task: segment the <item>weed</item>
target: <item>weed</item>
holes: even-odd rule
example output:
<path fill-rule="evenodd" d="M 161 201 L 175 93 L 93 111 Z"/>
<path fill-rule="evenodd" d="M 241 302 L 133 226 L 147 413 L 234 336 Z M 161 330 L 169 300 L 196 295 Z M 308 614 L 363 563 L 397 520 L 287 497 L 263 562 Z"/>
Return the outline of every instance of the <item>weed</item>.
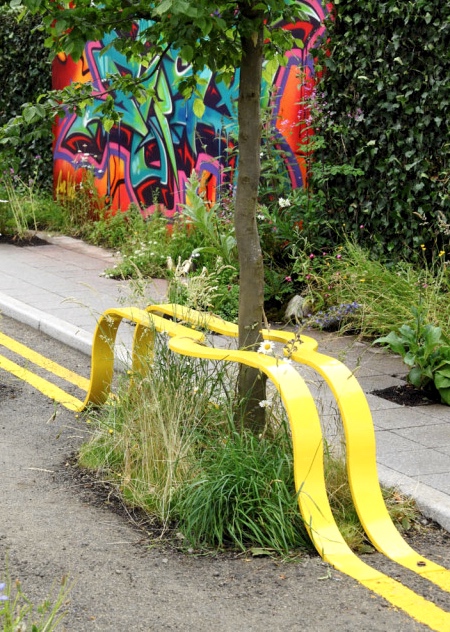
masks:
<path fill-rule="evenodd" d="M 67 577 L 63 577 L 59 588 L 54 596 L 54 588 L 40 605 L 34 605 L 23 592 L 21 582 L 17 580 L 13 582 L 8 572 L 6 572 L 5 582 L 0 583 L 0 618 L 3 632 L 14 632 L 29 629 L 33 632 L 51 632 L 58 629 L 59 625 L 66 613 L 64 609 L 67 603 L 68 595 L 71 589 L 68 583 Z"/>

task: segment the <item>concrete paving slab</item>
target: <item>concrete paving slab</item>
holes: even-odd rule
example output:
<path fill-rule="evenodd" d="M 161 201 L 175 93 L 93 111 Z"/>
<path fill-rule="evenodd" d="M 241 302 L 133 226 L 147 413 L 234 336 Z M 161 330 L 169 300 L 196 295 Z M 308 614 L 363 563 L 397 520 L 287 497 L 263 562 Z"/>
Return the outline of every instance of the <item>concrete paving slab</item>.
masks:
<path fill-rule="evenodd" d="M 386 430 L 395 430 L 403 428 L 407 428 L 422 427 L 434 424 L 442 417 L 430 415 L 428 410 L 431 406 L 417 406 L 412 408 L 396 405 L 395 408 L 389 408 L 373 411 L 373 415 L 374 423 L 379 427 Z"/>
<path fill-rule="evenodd" d="M 397 434 L 420 444 L 425 447 L 434 448 L 438 449 L 444 447 L 450 446 L 450 423 L 434 423 L 421 426 L 420 425 L 396 430 Z"/>
<path fill-rule="evenodd" d="M 385 430 L 376 430 L 376 438 L 377 456 L 382 460 L 382 455 L 388 455 L 393 453 L 397 455 L 398 453 L 406 451 L 416 451 L 421 445 L 408 438 L 403 437 L 391 431 Z"/>
<path fill-rule="evenodd" d="M 384 453 L 380 451 L 377 455 L 377 461 L 393 470 L 411 477 L 418 477 L 419 479 L 426 474 L 437 474 L 450 473 L 450 459 L 447 455 L 432 449 L 423 448 L 417 443 L 418 449 L 405 451 Z"/>

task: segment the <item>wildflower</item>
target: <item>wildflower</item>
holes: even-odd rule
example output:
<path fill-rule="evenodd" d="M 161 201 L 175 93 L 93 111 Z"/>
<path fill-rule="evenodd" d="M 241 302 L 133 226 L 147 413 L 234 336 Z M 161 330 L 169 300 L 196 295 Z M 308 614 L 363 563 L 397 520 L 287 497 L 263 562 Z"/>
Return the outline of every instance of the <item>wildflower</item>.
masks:
<path fill-rule="evenodd" d="M 311 260 L 315 258 L 315 256 L 312 252 L 309 256 L 309 257 Z"/>
<path fill-rule="evenodd" d="M 279 203 L 280 208 L 285 208 L 290 206 L 291 204 L 289 199 L 281 198 L 281 196 L 278 200 L 278 205 Z"/>
<path fill-rule="evenodd" d="M 265 399 L 266 400 L 261 400 L 259 403 L 259 405 L 261 408 L 265 408 L 270 407 L 271 403 L 272 403 L 271 400 Z"/>
<path fill-rule="evenodd" d="M 445 251 L 442 250 L 440 251 L 438 256 L 441 257 L 445 255 Z"/>
<path fill-rule="evenodd" d="M 273 342 L 268 340 L 263 340 L 265 341 L 261 342 L 257 351 L 258 353 L 267 354 L 271 353 L 273 350 L 274 346 Z"/>
<path fill-rule="evenodd" d="M 361 278 L 360 281 L 362 283 L 366 282 L 365 281 L 365 278 Z"/>
<path fill-rule="evenodd" d="M 286 276 L 285 279 L 286 282 L 292 282 L 292 280 L 291 276 Z"/>
<path fill-rule="evenodd" d="M 364 225 L 362 224 L 358 227 L 362 230 L 364 229 Z"/>
<path fill-rule="evenodd" d="M 337 254 L 336 257 L 336 259 L 340 260 L 342 257 L 342 255 L 341 254 Z"/>
<path fill-rule="evenodd" d="M 0 583 L 0 602 L 2 601 L 6 601 L 10 598 L 7 595 L 1 594 L 4 590 L 6 588 L 6 584 L 4 583 Z"/>
<path fill-rule="evenodd" d="M 422 251 L 426 250 L 426 246 L 423 244 L 420 245 L 420 246 L 422 250 Z"/>

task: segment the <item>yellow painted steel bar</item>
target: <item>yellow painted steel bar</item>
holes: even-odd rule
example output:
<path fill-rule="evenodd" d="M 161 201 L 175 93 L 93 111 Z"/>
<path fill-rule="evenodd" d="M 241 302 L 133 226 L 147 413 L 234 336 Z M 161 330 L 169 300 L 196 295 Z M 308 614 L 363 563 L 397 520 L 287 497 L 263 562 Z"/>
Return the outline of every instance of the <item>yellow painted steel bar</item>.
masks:
<path fill-rule="evenodd" d="M 339 361 L 319 353 L 311 353 L 299 346 L 291 358 L 316 370 L 327 382 L 337 402 L 341 414 L 345 435 L 348 478 L 354 505 L 366 534 L 377 549 L 395 562 L 424 577 L 450 593 L 450 571 L 417 553 L 403 538 L 393 523 L 386 507 L 379 483 L 376 460 L 376 441 L 371 412 L 365 395 L 352 372 Z"/>
<path fill-rule="evenodd" d="M 89 380 L 62 366 L 40 354 L 19 342 L 0 332 L 0 344 L 29 361 L 36 365 L 74 385 L 85 391 L 89 389 Z"/>
<path fill-rule="evenodd" d="M 230 323 L 217 316 L 205 312 L 201 312 L 188 307 L 175 304 L 160 304 L 158 305 L 149 305 L 145 310 L 151 313 L 163 314 L 194 325 L 197 327 L 232 337 L 238 337 L 238 325 Z M 277 330 L 263 329 L 262 332 L 264 338 L 276 342 L 287 344 L 294 342 L 296 338 L 295 333 Z M 300 344 L 310 350 L 315 350 L 319 347 L 316 340 L 308 336 L 300 335 Z"/>
<path fill-rule="evenodd" d="M 76 397 L 72 396 L 50 382 L 28 370 L 22 367 L 0 354 L 0 368 L 10 373 L 20 379 L 28 383 L 36 389 L 55 401 L 61 404 L 70 410 L 77 411 L 83 407 L 83 402 Z"/>
<path fill-rule="evenodd" d="M 290 359 L 316 370 L 324 379 L 335 397 L 341 414 L 346 441 L 346 450 L 348 477 L 353 501 L 361 523 L 369 539 L 378 550 L 394 561 L 434 583 L 444 590 L 450 592 L 450 571 L 420 555 L 410 547 L 394 525 L 386 507 L 382 494 L 377 473 L 375 435 L 371 413 L 366 397 L 354 375 L 346 366 L 337 360 L 316 352 L 317 346 L 310 343 L 313 339 L 301 336 L 301 342 L 289 350 Z M 214 316 L 184 307 L 170 304 L 147 307 L 149 311 L 157 311 L 229 336 L 238 336 L 238 327 Z M 296 339 L 293 333 L 271 330 L 262 330 L 263 338 L 288 344 Z"/>
<path fill-rule="evenodd" d="M 106 310 L 99 319 L 94 335 L 92 348 L 91 376 L 89 389 L 82 407 L 83 408 L 89 404 L 100 405 L 104 404 L 110 394 L 114 368 L 114 346 L 119 325 L 123 319 L 130 320 L 137 324 L 133 339 L 132 358 L 132 371 L 138 373 L 144 371 L 145 367 L 141 359 L 150 358 L 153 352 L 153 346 L 154 332 L 166 333 L 170 336 L 180 336 L 187 335 L 200 342 L 204 340 L 204 335 L 199 331 L 195 331 L 184 326 L 137 308 L 131 307 L 127 308 L 118 308 Z"/>
<path fill-rule="evenodd" d="M 202 346 L 187 338 L 174 337 L 169 342 L 169 347 L 178 353 L 190 356 L 226 361 L 239 362 L 262 370 L 272 381 L 279 392 L 287 412 L 291 428 L 294 458 L 294 476 L 300 511 L 313 543 L 323 559 L 339 570 L 355 579 L 375 593 L 383 597 L 418 621 L 438 632 L 448 632 L 450 628 L 450 614 L 398 582 L 366 564 L 353 553 L 344 540 L 335 522 L 329 503 L 326 490 L 323 465 L 323 440 L 320 422 L 314 401 L 304 381 L 293 367 L 274 358 L 248 351 L 224 350 Z"/>

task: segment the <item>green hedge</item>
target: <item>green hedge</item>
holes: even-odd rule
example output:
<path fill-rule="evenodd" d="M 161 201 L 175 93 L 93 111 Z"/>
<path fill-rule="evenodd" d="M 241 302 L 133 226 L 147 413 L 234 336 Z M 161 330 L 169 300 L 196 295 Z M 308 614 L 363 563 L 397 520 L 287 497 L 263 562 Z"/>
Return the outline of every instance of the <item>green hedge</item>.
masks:
<path fill-rule="evenodd" d="M 327 21 L 328 45 L 316 52 L 324 74 L 318 88 L 322 105 L 321 133 L 324 137 L 325 147 L 317 153 L 316 160 L 333 165 L 351 165 L 363 170 L 364 175 L 356 178 L 330 173 L 324 191 L 326 202 L 323 206 L 322 217 L 335 229 L 345 226 L 347 232 L 357 234 L 360 241 L 378 254 L 393 256 L 401 254 L 414 259 L 422 244 L 439 249 L 449 243 L 450 207 L 449 185 L 450 179 L 450 142 L 449 127 L 450 73 L 450 3 L 442 0 L 335 0 L 334 16 Z"/>
<path fill-rule="evenodd" d="M 30 15 L 18 23 L 17 18 L 18 12 L 10 9 L 6 6 L 0 6 L 0 75 L 1 79 L 0 102 L 0 126 L 4 124 L 12 117 L 21 113 L 21 104 L 33 101 L 42 93 L 51 89 L 51 63 L 48 50 L 44 48 L 44 35 L 36 29 L 40 19 Z M 5 149 L 0 146 L 0 170 L 10 165 L 19 170 L 21 177 L 25 179 L 34 175 L 37 155 L 41 156 L 38 178 L 42 184 L 51 182 L 52 166 L 52 140 L 50 129 L 46 129 L 38 138 L 30 139 L 24 129 L 21 143 L 8 155 Z"/>

